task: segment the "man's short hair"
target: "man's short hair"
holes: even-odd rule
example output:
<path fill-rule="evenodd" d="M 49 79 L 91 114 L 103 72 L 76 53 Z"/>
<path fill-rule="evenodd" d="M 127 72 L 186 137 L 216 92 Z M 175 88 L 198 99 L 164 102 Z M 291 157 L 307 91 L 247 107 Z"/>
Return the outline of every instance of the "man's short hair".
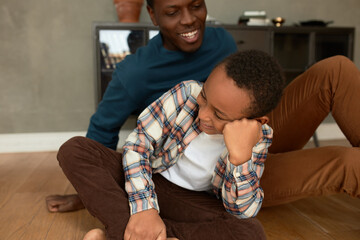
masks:
<path fill-rule="evenodd" d="M 282 69 L 277 61 L 271 56 L 263 51 L 255 50 L 247 50 L 234 53 L 219 63 L 218 67 L 222 65 L 225 67 L 225 71 L 228 77 L 232 78 L 236 83 L 238 87 L 243 88 L 248 90 L 251 98 L 251 103 L 247 113 L 250 116 L 247 118 L 255 118 L 264 116 L 276 107 L 282 95 L 285 81 L 284 75 Z"/>

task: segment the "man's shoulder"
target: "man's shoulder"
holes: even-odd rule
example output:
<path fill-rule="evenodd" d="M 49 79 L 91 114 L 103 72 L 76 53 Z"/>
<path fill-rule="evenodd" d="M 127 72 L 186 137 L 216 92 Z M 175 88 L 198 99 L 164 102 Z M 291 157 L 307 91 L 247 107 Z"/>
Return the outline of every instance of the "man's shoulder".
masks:
<path fill-rule="evenodd" d="M 134 54 L 128 55 L 120 62 L 116 66 L 113 77 L 123 79 L 128 79 L 125 84 L 131 84 L 133 79 L 142 79 L 146 78 L 149 68 L 149 64 L 156 60 L 154 56 L 157 56 L 155 47 L 149 44 L 139 48 Z"/>
<path fill-rule="evenodd" d="M 225 29 L 219 26 L 220 27 L 215 27 L 207 26 L 206 29 L 204 37 L 204 48 L 214 48 L 218 51 L 223 52 L 226 56 L 238 50 L 235 42 L 231 34 Z"/>
<path fill-rule="evenodd" d="M 225 39 L 233 41 L 233 39 L 230 33 L 224 28 L 220 26 L 218 27 L 207 26 L 205 32 L 205 36 L 214 37 L 221 39 Z"/>

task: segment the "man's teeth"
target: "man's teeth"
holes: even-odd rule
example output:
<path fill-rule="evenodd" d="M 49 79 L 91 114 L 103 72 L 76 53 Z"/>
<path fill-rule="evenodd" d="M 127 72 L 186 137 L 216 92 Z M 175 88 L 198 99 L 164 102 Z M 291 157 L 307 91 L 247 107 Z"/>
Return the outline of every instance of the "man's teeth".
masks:
<path fill-rule="evenodd" d="M 197 30 L 190 32 L 181 34 L 181 36 L 188 38 L 192 38 L 195 37 L 195 36 L 197 32 Z"/>

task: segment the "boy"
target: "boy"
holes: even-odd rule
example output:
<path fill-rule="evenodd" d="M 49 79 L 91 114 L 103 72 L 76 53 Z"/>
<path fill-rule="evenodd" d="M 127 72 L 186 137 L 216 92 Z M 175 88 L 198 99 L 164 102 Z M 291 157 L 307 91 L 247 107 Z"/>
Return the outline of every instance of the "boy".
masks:
<path fill-rule="evenodd" d="M 215 67 L 204 85 L 195 81 L 184 81 L 167 92 L 139 115 L 137 128 L 130 134 L 124 147 L 123 162 L 123 170 L 125 174 L 125 184 L 114 170 L 118 168 L 116 163 L 109 163 L 115 153 L 92 140 L 83 138 L 72 139 L 61 147 L 58 158 L 61 166 L 78 193 L 86 208 L 104 223 L 108 239 L 166 239 L 166 235 L 182 239 L 266 239 L 260 224 L 254 219 L 260 208 L 264 196 L 260 182 L 268 149 L 272 140 L 272 129 L 267 125 L 268 119 L 266 115 L 275 107 L 281 96 L 284 82 L 280 67 L 273 58 L 262 52 L 253 50 L 236 53 L 227 58 Z M 89 153 L 89 160 L 83 152 L 80 159 L 75 160 L 74 145 L 86 146 L 81 149 Z M 84 239 L 106 239 L 99 229 L 88 233 Z M 124 206 L 128 200 L 130 209 Z M 124 214 L 127 208 L 131 216 Z M 124 187 L 128 195 L 123 192 Z"/>

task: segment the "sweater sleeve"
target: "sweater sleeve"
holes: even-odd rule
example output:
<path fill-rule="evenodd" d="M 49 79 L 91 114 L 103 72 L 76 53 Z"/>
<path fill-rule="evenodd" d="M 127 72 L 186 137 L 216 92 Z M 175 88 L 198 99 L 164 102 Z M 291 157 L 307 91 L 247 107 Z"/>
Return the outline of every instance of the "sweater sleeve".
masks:
<path fill-rule="evenodd" d="M 124 86 L 119 75 L 116 71 L 113 73 L 113 77 L 107 88 L 103 98 L 99 105 L 97 110 L 91 118 L 86 137 L 90 138 L 110 148 L 115 150 L 119 139 L 118 135 L 121 127 L 129 116 L 133 112 L 138 109 L 138 104 L 129 96 L 128 91 Z"/>

